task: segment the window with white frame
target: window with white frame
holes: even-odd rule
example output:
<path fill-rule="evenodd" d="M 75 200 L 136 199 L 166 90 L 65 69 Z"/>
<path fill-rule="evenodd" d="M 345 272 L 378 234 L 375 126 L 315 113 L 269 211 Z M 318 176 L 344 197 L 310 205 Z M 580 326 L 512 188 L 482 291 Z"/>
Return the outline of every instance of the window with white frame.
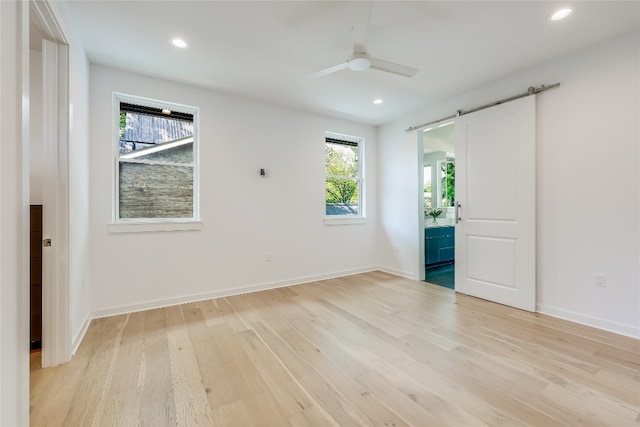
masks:
<path fill-rule="evenodd" d="M 114 94 L 114 109 L 117 113 L 118 133 L 114 148 L 115 162 L 115 195 L 114 218 L 116 222 L 145 221 L 163 222 L 170 221 L 193 221 L 198 219 L 198 161 L 197 108 L 183 105 L 119 94 Z"/>
<path fill-rule="evenodd" d="M 325 173 L 326 177 L 325 188 L 325 213 L 327 217 L 340 218 L 364 217 L 363 202 L 364 187 L 363 182 L 363 158 L 364 142 L 363 138 L 343 135 L 327 132 L 325 136 Z"/>

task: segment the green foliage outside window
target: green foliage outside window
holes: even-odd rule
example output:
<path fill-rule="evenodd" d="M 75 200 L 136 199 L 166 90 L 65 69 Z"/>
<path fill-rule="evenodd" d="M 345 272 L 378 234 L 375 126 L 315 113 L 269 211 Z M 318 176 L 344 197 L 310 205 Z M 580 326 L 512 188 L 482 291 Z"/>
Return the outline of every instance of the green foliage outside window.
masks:
<path fill-rule="evenodd" d="M 326 203 L 341 203 L 345 204 L 358 202 L 358 174 L 359 170 L 358 161 L 358 147 L 336 144 L 327 143 L 325 147 L 326 169 L 327 180 L 326 185 Z"/>
<path fill-rule="evenodd" d="M 444 172 L 444 176 L 442 179 L 442 198 L 444 206 L 455 206 L 455 162 L 451 161 L 446 162 L 442 163 L 442 171 Z"/>
<path fill-rule="evenodd" d="M 124 135 L 126 127 L 126 114 L 125 112 L 121 112 L 119 116 L 119 121 L 120 137 L 122 138 Z"/>

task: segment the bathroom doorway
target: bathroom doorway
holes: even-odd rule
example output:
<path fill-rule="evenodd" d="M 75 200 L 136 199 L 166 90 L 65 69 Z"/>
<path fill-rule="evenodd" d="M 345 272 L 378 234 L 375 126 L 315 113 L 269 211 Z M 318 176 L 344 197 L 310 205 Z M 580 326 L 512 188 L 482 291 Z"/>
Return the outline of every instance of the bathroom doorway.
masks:
<path fill-rule="evenodd" d="M 424 168 L 423 169 L 424 195 L 424 257 L 425 281 L 431 283 L 451 289 L 455 289 L 455 156 L 454 133 L 455 126 L 453 122 L 448 122 L 422 130 Z"/>

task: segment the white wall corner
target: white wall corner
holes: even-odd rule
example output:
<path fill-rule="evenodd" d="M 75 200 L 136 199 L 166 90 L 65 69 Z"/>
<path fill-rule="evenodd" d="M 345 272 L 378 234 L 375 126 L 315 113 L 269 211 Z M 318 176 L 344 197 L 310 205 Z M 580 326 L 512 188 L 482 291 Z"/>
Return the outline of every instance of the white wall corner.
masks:
<path fill-rule="evenodd" d="M 79 347 L 82 342 L 91 323 L 92 319 L 91 313 L 87 313 L 87 315 L 83 322 L 81 327 L 78 333 L 73 337 L 72 342 L 72 355 L 75 355 Z"/>

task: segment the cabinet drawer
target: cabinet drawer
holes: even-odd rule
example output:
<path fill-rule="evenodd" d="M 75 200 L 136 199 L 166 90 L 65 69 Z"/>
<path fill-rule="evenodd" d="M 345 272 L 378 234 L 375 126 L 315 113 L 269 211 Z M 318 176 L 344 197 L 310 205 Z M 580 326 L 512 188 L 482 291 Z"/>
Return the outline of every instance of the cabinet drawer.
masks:
<path fill-rule="evenodd" d="M 439 238 L 441 248 L 442 247 L 453 247 L 455 243 L 455 238 L 453 234 L 451 234 Z"/>
<path fill-rule="evenodd" d="M 451 247 L 441 247 L 439 251 L 439 262 L 450 261 L 454 260 L 455 252 L 455 250 L 453 246 L 449 246 Z"/>
<path fill-rule="evenodd" d="M 436 238 L 454 234 L 454 227 L 448 226 L 444 227 L 434 227 L 426 228 L 425 231 L 425 237 L 428 238 Z"/>

